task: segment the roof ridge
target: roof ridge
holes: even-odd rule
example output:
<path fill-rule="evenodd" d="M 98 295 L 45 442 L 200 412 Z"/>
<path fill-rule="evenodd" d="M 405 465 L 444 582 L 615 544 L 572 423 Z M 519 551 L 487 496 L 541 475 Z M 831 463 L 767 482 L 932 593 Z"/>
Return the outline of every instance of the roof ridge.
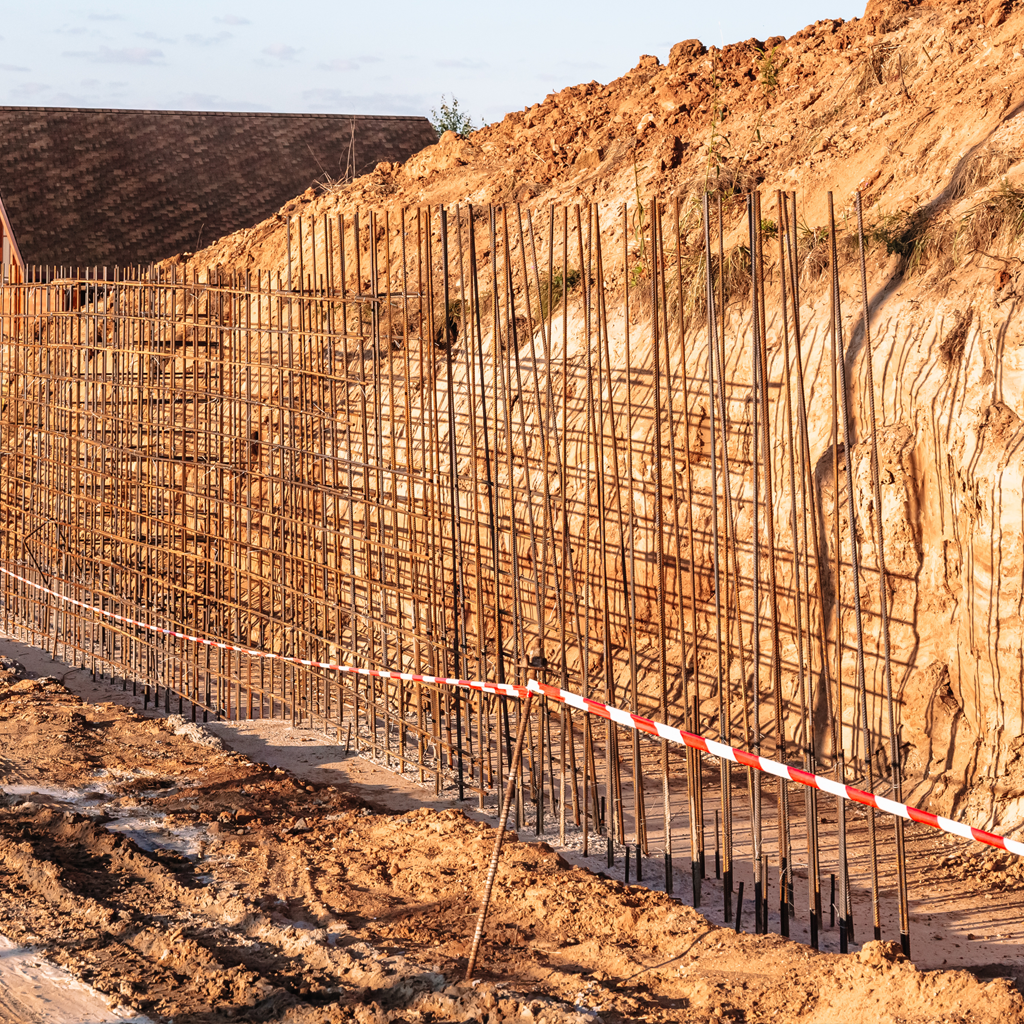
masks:
<path fill-rule="evenodd" d="M 238 111 L 167 110 L 139 108 L 91 108 L 0 105 L 0 111 L 14 111 L 48 113 L 105 113 L 162 115 L 271 117 L 373 120 L 384 120 L 388 121 L 403 120 L 426 121 L 425 115 L 392 115 L 309 112 Z"/>

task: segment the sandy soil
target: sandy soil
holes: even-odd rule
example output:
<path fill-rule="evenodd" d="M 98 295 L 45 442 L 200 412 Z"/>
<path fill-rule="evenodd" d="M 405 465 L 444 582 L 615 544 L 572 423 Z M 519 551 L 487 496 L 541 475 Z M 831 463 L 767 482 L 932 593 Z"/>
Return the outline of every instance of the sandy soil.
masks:
<path fill-rule="evenodd" d="M 704 257 L 699 200 L 708 190 L 725 200 L 729 248 L 745 242 L 747 219 L 731 197 L 758 188 L 774 221 L 776 189 L 798 192 L 807 393 L 829 394 L 824 330 L 830 319 L 823 249 L 829 191 L 835 198 L 842 280 L 851 281 L 855 190 L 863 196 L 883 460 L 889 444 L 893 486 L 886 501 L 895 649 L 908 658 L 899 688 L 907 777 L 926 780 L 915 797 L 931 811 L 1015 828 L 1024 822 L 1024 773 L 1017 743 L 1024 730 L 1024 697 L 1020 688 L 1024 469 L 1024 352 L 1020 332 L 1024 282 L 1019 225 L 1024 183 L 1024 4 L 1017 0 L 870 0 L 861 19 L 821 19 L 788 38 L 752 39 L 719 48 L 690 39 L 675 44 L 665 65 L 649 54 L 613 82 L 582 82 L 549 94 L 462 140 L 451 133 L 401 165 L 384 164 L 353 182 L 293 198 L 275 217 L 172 260 L 178 273 L 288 273 L 294 262 L 326 266 L 326 235 L 305 229 L 300 258 L 295 218 L 320 221 L 371 209 L 397 223 L 401 211 L 443 204 L 523 204 L 543 224 L 550 205 L 600 204 L 606 255 L 628 250 L 627 267 L 609 258 L 603 280 L 610 298 L 645 272 L 637 237 L 622 224 L 622 203 L 657 197 L 682 202 L 681 258 L 691 267 Z M 850 408 L 863 410 L 866 390 L 864 350 L 850 335 Z M 810 438 L 815 462 L 827 455 L 831 428 L 824 404 L 811 399 Z M 862 523 L 870 519 L 869 459 L 861 448 L 856 473 Z M 744 301 L 730 300 L 729 338 L 746 337 Z M 631 338 L 634 366 L 651 358 L 650 339 L 641 325 Z M 569 332 L 583 329 L 579 294 L 569 298 Z M 401 290 L 402 262 L 389 258 L 390 289 Z M 355 281 L 356 260 L 348 259 L 348 288 L 370 288 L 369 280 Z M 537 239 L 539 267 L 560 248 Z M 643 672 L 639 691 L 656 693 L 656 673 Z M 843 295 L 846 316 L 858 317 L 859 298 Z M 948 339 L 958 340 L 955 366 L 942 355 Z M 872 429 L 855 413 L 857 437 L 866 442 Z M 611 345 L 623 336 L 612 315 Z M 866 587 L 868 615 L 879 614 Z M 698 469 L 696 491 L 709 492 Z M 698 561 L 711 573 L 706 547 Z M 823 523 L 828 501 L 819 487 Z M 520 287 L 517 308 L 529 301 Z"/>
<path fill-rule="evenodd" d="M 66 971 L 49 963 L 33 950 L 17 946 L 0 935 L 0 1019 L 10 1024 L 121 1024 L 152 1024 L 147 1017 L 122 1008 L 112 1009 L 99 994 Z"/>
<path fill-rule="evenodd" d="M 990 979 L 963 971 L 921 971 L 889 944 L 871 943 L 843 958 L 776 937 L 736 934 L 667 895 L 577 867 L 545 843 L 509 842 L 499 872 L 478 985 L 461 985 L 481 879 L 494 830 L 460 810 L 431 805 L 356 757 L 339 762 L 328 746 L 287 727 L 260 738 L 250 724 L 232 741 L 253 750 L 251 757 L 224 747 L 212 734 L 178 718 L 145 718 L 98 685 L 86 701 L 55 680 L 16 679 L 17 671 L 0 684 L 0 767 L 6 792 L 0 812 L 0 931 L 119 1003 L 158 1021 L 218 1021 L 666 1020 L 827 1021 L 1024 1020 L 1024 1001 L 1006 965 L 989 967 Z M 940 873 L 943 899 L 955 899 L 957 873 L 977 892 L 980 866 L 948 864 Z M 1020 885 L 1012 870 L 990 878 L 1012 889 Z M 291 760 L 307 779 L 270 764 L 270 759 Z M 67 684 L 92 690 L 87 674 L 76 673 Z M 365 771 L 367 799 L 355 781 Z"/>

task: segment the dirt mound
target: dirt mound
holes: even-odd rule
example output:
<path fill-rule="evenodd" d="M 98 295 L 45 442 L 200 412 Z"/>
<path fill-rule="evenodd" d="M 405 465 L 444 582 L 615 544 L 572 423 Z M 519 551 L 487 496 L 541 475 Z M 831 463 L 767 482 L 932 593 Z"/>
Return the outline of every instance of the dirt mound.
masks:
<path fill-rule="evenodd" d="M 377 815 L 331 787 L 304 785 L 286 773 L 175 735 L 173 723 L 146 720 L 120 706 L 85 704 L 48 679 L 6 682 L 0 691 L 0 746 L 6 790 L 0 814 L 0 931 L 56 961 L 112 999 L 162 1020 L 211 1024 L 221 1021 L 544 1021 L 706 1020 L 761 1021 L 1024 1021 L 1024 1000 L 1006 979 L 983 981 L 963 971 L 920 972 L 890 943 L 867 943 L 855 957 L 817 954 L 773 936 L 755 937 L 720 928 L 668 896 L 570 867 L 548 847 L 511 841 L 503 858 L 486 938 L 484 979 L 467 986 L 460 982 L 493 831 L 456 810 Z"/>
<path fill-rule="evenodd" d="M 402 165 L 380 164 L 372 174 L 326 193 L 307 192 L 266 222 L 181 259 L 202 278 L 212 269 L 285 271 L 291 254 L 288 218 L 326 218 L 368 207 L 391 215 L 422 204 L 599 204 L 604 224 L 621 221 L 621 203 L 680 197 L 692 214 L 702 193 L 728 200 L 749 189 L 798 191 L 807 342 L 815 361 L 824 350 L 828 314 L 823 275 L 827 190 L 837 194 L 841 257 L 848 267 L 855 248 L 853 192 L 863 193 L 878 391 L 886 435 L 892 446 L 893 551 L 887 552 L 899 624 L 894 642 L 906 658 L 906 673 L 898 684 L 914 799 L 941 813 L 977 813 L 975 823 L 1014 826 L 1024 822 L 1024 770 L 1015 741 L 1024 727 L 1024 700 L 1006 681 L 1020 676 L 1022 576 L 1020 423 L 1024 422 L 1024 379 L 1018 309 L 1024 295 L 1024 273 L 1017 254 L 1024 235 L 1024 57 L 1024 4 L 1014 0 L 967 4 L 872 0 L 862 19 L 817 21 L 789 38 L 752 39 L 718 49 L 690 39 L 674 46 L 666 66 L 650 55 L 611 83 L 585 82 L 549 95 L 462 140 L 450 133 Z M 866 448 L 858 446 L 859 513 L 871 520 Z M 853 409 L 864 401 L 863 350 L 851 346 Z M 829 442 L 821 406 L 811 405 L 815 459 Z M 694 218 L 684 223 L 679 251 L 694 248 Z M 633 335 L 637 362 L 649 357 L 647 339 Z M 607 251 L 633 243 L 612 230 Z M 575 300 L 568 315 L 583 317 Z"/>
<path fill-rule="evenodd" d="M 319 196 L 313 189 L 285 206 L 278 217 L 217 242 L 195 257 L 199 264 L 253 263 L 265 266 L 280 258 L 280 216 L 368 206 L 394 209 L 411 204 L 528 202 L 532 205 L 589 200 L 617 203 L 641 195 L 788 188 L 809 196 L 830 187 L 845 198 L 858 186 L 867 193 L 868 208 L 879 218 L 907 211 L 941 194 L 954 171 L 990 152 L 1001 152 L 1012 165 L 1021 159 L 1018 106 L 1024 72 L 1020 51 L 1024 6 L 1014 0 L 958 4 L 941 0 L 872 0 L 862 19 L 817 21 L 789 38 L 752 39 L 720 48 L 689 39 L 674 46 L 666 66 L 646 55 L 626 74 L 606 85 L 593 81 L 565 88 L 462 139 L 450 133 L 402 165 L 382 164 L 371 174 Z"/>

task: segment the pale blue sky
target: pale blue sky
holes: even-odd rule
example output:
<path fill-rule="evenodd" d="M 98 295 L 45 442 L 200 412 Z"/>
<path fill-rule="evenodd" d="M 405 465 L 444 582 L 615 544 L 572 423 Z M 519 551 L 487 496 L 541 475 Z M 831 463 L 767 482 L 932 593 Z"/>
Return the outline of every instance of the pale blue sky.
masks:
<path fill-rule="evenodd" d="M 640 53 L 652 53 L 665 60 L 672 43 L 694 36 L 711 45 L 791 33 L 822 17 L 860 17 L 866 0 L 719 0 L 713 3 L 621 3 L 554 4 L 543 0 L 521 0 L 516 4 L 394 0 L 389 4 L 184 1 L 155 4 L 53 0 L 45 4 L 6 4 L 0 24 L 0 105 L 83 106 L 177 109 L 427 114 L 445 92 L 476 120 L 493 121 L 564 86 L 594 79 L 605 83 L 634 66 Z"/>

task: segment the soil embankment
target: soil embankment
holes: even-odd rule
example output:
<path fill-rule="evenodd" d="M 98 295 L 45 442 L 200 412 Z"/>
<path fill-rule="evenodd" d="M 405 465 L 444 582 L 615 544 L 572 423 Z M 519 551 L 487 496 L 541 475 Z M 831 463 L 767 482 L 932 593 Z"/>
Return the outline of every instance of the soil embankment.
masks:
<path fill-rule="evenodd" d="M 680 197 L 686 214 L 678 243 L 682 259 L 700 244 L 696 200 L 706 190 L 725 201 L 728 247 L 740 252 L 742 211 L 732 198 L 756 187 L 770 200 L 777 188 L 798 192 L 803 321 L 808 345 L 811 457 L 818 466 L 830 465 L 827 349 L 829 314 L 823 245 L 827 190 L 836 195 L 850 388 L 857 447 L 854 453 L 856 500 L 865 537 L 872 536 L 865 360 L 856 277 L 853 192 L 862 192 L 869 249 L 868 280 L 883 492 L 901 736 L 911 799 L 932 810 L 1007 829 L 1024 823 L 1022 649 L 1024 461 L 1024 336 L 1019 328 L 1024 276 L 1019 254 L 1024 237 L 1024 6 L 1011 0 L 964 4 L 935 0 L 872 0 L 862 19 L 819 21 L 791 37 L 708 48 L 694 39 L 676 45 L 667 66 L 648 56 L 619 80 L 568 87 L 461 140 L 450 133 L 403 165 L 381 165 L 369 176 L 299 196 L 268 221 L 177 260 L 202 277 L 212 269 L 283 271 L 302 260 L 288 218 L 320 219 L 367 208 L 392 213 L 422 204 L 523 204 L 540 213 L 550 204 L 596 203 L 609 230 L 606 252 L 627 251 L 633 275 L 644 279 L 635 230 L 620 228 L 622 203 Z M 871 718 L 884 733 L 877 643 L 870 639 Z M 638 366 L 650 363 L 649 341 L 637 325 L 632 349 Z M 305 266 L 326 265 L 315 234 L 306 233 Z M 819 511 L 826 533 L 836 505 L 825 485 Z M 583 318 L 576 294 L 568 305 L 570 343 Z M 870 622 L 877 622 L 879 593 L 869 585 L 863 597 Z M 605 287 L 622 290 L 626 268 L 607 274 Z M 850 701 L 842 729 L 856 737 L 855 706 Z M 749 369 L 735 368 L 735 387 L 749 388 Z M 745 331 L 741 302 L 728 331 Z M 705 571 L 711 555 L 698 551 L 698 571 Z M 865 544 L 866 571 L 873 574 L 871 544 Z M 846 550 L 849 526 L 839 524 Z M 537 257 L 547 265 L 543 239 Z"/>

